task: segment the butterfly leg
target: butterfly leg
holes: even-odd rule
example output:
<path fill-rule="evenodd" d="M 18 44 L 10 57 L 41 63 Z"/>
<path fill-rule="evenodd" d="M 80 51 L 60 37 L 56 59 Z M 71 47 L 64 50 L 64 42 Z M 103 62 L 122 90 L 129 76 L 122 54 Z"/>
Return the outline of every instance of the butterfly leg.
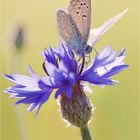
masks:
<path fill-rule="evenodd" d="M 91 61 L 90 55 L 88 55 L 84 57 L 88 58 L 87 59 L 85 63 L 87 65 L 92 62 Z"/>
<path fill-rule="evenodd" d="M 85 65 L 85 55 L 83 53 L 82 58 L 82 62 L 80 71 L 80 75 L 82 73 Z"/>
<path fill-rule="evenodd" d="M 45 66 L 45 61 L 42 65 L 43 68 L 47 75 L 49 76 L 49 75 Z"/>
<path fill-rule="evenodd" d="M 78 62 L 80 62 L 81 58 L 80 56 L 78 59 Z"/>

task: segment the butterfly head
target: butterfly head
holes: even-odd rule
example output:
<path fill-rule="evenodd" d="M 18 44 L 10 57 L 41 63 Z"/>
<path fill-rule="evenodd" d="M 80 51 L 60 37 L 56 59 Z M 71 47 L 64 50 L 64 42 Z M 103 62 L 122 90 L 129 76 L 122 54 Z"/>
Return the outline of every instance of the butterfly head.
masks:
<path fill-rule="evenodd" d="M 75 48 L 77 48 L 75 52 L 80 55 L 83 55 L 88 54 L 92 51 L 92 47 L 90 45 L 84 44 L 79 44 L 81 45 L 80 47 L 78 43 L 77 47 L 76 45 Z M 73 48 L 74 48 L 75 47 L 73 47 Z"/>
<path fill-rule="evenodd" d="M 92 51 L 92 47 L 88 45 L 87 45 L 85 49 L 86 53 L 88 54 Z"/>

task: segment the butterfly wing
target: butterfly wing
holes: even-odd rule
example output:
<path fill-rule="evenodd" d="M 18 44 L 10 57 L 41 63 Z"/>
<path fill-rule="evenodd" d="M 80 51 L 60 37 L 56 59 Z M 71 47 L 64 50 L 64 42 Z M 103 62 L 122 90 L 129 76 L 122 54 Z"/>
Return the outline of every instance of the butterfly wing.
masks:
<path fill-rule="evenodd" d="M 116 22 L 120 20 L 119 19 L 125 15 L 127 13 L 128 9 L 127 9 L 122 12 L 118 14 L 112 18 L 107 21 L 102 25 L 98 28 L 96 29 L 92 29 L 90 32 L 90 34 L 88 42 L 89 45 L 92 46 L 105 35 L 106 32 L 116 23 L 118 23 Z"/>
<path fill-rule="evenodd" d="M 69 42 L 71 42 L 79 38 L 80 38 L 80 33 L 77 28 L 75 24 L 70 15 L 63 10 L 57 10 L 57 24 L 60 36 L 63 38 L 66 43 Z"/>
<path fill-rule="evenodd" d="M 70 14 L 78 29 L 82 37 L 82 41 L 85 42 L 87 42 L 89 36 L 91 21 L 91 0 L 71 0 L 69 5 L 68 8 L 69 14 Z"/>

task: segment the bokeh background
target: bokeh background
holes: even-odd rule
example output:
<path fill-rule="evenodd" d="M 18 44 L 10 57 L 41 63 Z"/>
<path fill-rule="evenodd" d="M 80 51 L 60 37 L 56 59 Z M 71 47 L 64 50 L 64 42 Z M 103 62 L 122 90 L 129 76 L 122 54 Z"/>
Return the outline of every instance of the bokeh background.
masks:
<path fill-rule="evenodd" d="M 139 76 L 138 65 L 139 50 L 138 45 L 138 0 L 123 0 L 119 1 L 109 0 L 92 0 L 92 27 L 99 27 L 104 21 L 127 8 L 129 8 L 129 12 L 111 29 L 101 41 L 96 44 L 96 49 L 100 50 L 107 45 L 111 45 L 115 49 L 119 51 L 124 47 L 127 49 L 126 54 L 126 61 L 131 67 L 114 77 L 114 79 L 118 80 L 122 83 L 111 87 L 106 87 L 106 89 L 102 89 L 98 87 L 93 87 L 94 94 L 87 94 L 96 108 L 93 118 L 89 126 L 93 135 L 95 140 L 138 140 L 139 133 L 138 130 L 138 100 L 139 102 L 138 93 L 138 80 Z M 59 44 L 60 38 L 58 35 L 56 24 L 56 17 L 55 13 L 57 8 L 66 8 L 70 0 L 1 0 L 1 24 L 0 35 L 1 43 L 0 47 L 1 51 L 1 60 L 0 65 L 2 73 L 12 74 L 13 73 L 18 73 L 27 74 L 27 67 L 29 63 L 37 73 L 41 75 L 45 74 L 42 69 L 42 63 L 43 59 L 39 53 L 43 51 L 44 48 L 50 45 L 53 47 Z M 1 76 L 0 86 L 1 90 L 0 100 L 1 114 L 0 113 L 1 120 L 0 124 L 1 128 L 0 130 L 1 140 L 67 140 L 80 140 L 80 133 L 78 129 L 74 127 L 67 127 L 67 124 L 63 122 L 58 111 L 59 107 L 52 95 L 48 102 L 41 109 L 37 118 L 34 117 L 34 113 L 30 113 L 26 111 L 27 106 L 25 105 L 14 106 L 15 100 L 2 93 L 3 89 L 11 85 L 12 84 Z M 16 48 L 13 42 L 15 35 L 22 27 L 23 44 L 21 41 L 22 50 L 16 49 Z M 92 55 L 95 55 L 93 51 Z"/>

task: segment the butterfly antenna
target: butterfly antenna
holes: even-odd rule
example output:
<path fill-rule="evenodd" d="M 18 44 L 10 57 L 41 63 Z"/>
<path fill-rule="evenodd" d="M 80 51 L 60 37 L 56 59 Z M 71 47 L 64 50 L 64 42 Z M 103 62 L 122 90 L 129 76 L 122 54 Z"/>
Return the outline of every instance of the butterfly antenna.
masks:
<path fill-rule="evenodd" d="M 97 55 L 99 54 L 97 50 L 93 47 L 93 49 Z"/>

